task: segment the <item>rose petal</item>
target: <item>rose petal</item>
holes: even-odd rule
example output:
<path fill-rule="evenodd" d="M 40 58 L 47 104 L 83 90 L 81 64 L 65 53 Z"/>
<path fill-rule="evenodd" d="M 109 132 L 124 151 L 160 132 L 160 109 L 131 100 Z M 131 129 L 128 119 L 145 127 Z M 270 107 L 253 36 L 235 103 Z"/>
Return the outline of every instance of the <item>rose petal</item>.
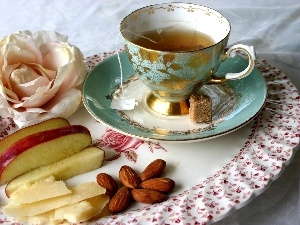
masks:
<path fill-rule="evenodd" d="M 61 82 L 61 86 L 59 88 L 58 93 L 62 92 L 69 89 L 70 88 L 74 87 L 78 87 L 83 84 L 87 74 L 85 64 L 83 60 L 83 56 L 78 48 L 74 46 L 70 47 L 70 49 L 72 56 L 72 57 L 69 63 L 69 64 L 59 68 L 56 79 L 57 84 L 55 83 L 54 85 L 59 85 L 60 81 Z"/>
<path fill-rule="evenodd" d="M 12 86 L 12 89 L 14 93 L 16 93 L 19 98 L 24 99 L 25 97 L 29 97 L 33 96 L 36 92 L 37 89 L 42 86 L 46 86 L 49 85 L 50 81 L 45 77 L 40 76 L 34 80 L 31 81 L 23 84 L 16 84 Z"/>
<path fill-rule="evenodd" d="M 7 65 L 19 63 L 32 63 L 30 62 L 39 63 L 39 65 L 42 61 L 42 56 L 39 47 L 35 42 L 30 31 L 24 31 L 20 32 L 14 33 L 6 37 L 1 40 L 1 52 L 0 56 L 1 68 L 4 64 L 5 66 Z"/>
<path fill-rule="evenodd" d="M 13 71 L 20 66 L 20 63 L 16 64 L 14 64 L 6 66 L 3 66 L 4 76 L 1 76 L 2 80 L 4 86 L 10 89 L 11 89 L 10 76 Z"/>
<path fill-rule="evenodd" d="M 48 111 L 41 108 L 28 108 L 27 107 L 26 112 L 30 113 L 28 112 L 39 113 L 41 114 L 42 113 L 48 112 Z"/>
<path fill-rule="evenodd" d="M 15 64 L 4 67 L 4 71 L 5 76 L 2 79 L 3 85 L 11 89 L 11 84 L 12 86 L 11 80 L 13 72 L 15 74 L 13 77 L 14 84 L 19 84 L 26 83 L 37 78 L 39 76 L 43 76 L 48 78 L 48 80 L 52 80 L 55 79 L 56 75 L 56 71 L 48 70 L 42 67 L 41 65 L 33 63 L 28 63 L 30 64 Z"/>
<path fill-rule="evenodd" d="M 12 103 L 20 103 L 20 101 L 17 95 L 13 92 L 2 85 L 0 85 L 0 93 L 1 97 L 2 97 L 6 100 L 4 101 L 8 101 Z"/>
<path fill-rule="evenodd" d="M 32 81 L 40 77 L 31 67 L 27 67 L 26 65 L 22 64 L 21 65 L 13 70 L 10 74 L 9 80 L 11 85 L 24 84 Z"/>
<path fill-rule="evenodd" d="M 46 76 L 49 80 L 51 80 L 55 79 L 57 72 L 52 70 L 47 69 L 43 67 L 42 66 L 42 65 L 34 63 L 29 63 L 31 64 L 27 64 L 34 70 L 35 70 L 35 72 L 42 76 Z"/>
<path fill-rule="evenodd" d="M 32 34 L 33 38 L 38 46 L 40 47 L 46 43 L 51 42 L 66 42 L 68 41 L 68 37 L 65 35 L 60 34 L 54 31 L 46 31 L 40 30 L 42 31 L 38 31 Z"/>
<path fill-rule="evenodd" d="M 35 64 L 30 64 L 26 65 L 24 64 L 20 65 L 16 64 L 15 65 L 7 66 L 6 73 L 11 73 L 10 78 L 8 76 L 5 80 L 9 89 L 9 93 L 15 92 L 14 96 L 15 98 L 17 94 L 18 100 L 24 100 L 25 97 L 31 97 L 31 95 L 34 95 L 37 89 L 43 86 L 47 86 L 50 82 L 48 78 L 52 79 L 56 73 L 55 71 L 47 70 L 41 67 L 41 65 Z M 21 107 L 22 103 L 20 101 L 16 102 L 13 103 L 19 103 L 14 107 Z M 56 90 L 51 93 L 45 95 L 52 95 L 58 90 Z M 43 90 L 50 90 L 47 88 Z M 31 66 L 33 67 L 28 67 L 28 65 Z"/>
<path fill-rule="evenodd" d="M 39 62 L 40 60 L 34 53 L 27 50 L 21 49 L 17 46 L 16 46 L 12 43 L 8 43 L 6 46 L 6 47 L 3 52 L 4 57 L 5 55 L 4 65 L 9 65 L 18 63 L 23 62 L 21 63 Z"/>
<path fill-rule="evenodd" d="M 37 89 L 35 94 L 29 97 L 25 97 L 21 99 L 22 103 L 17 104 L 13 104 L 13 108 L 18 108 L 23 107 L 28 108 L 32 107 L 34 108 L 43 106 L 43 105 L 51 99 L 54 95 L 52 91 L 50 91 L 52 84 L 52 82 L 50 82 L 49 85 L 41 87 L 40 87 Z"/>
<path fill-rule="evenodd" d="M 56 80 L 60 80 L 61 84 L 59 88 L 58 93 L 63 92 L 73 87 L 76 87 L 83 83 L 84 80 L 86 76 L 86 72 L 85 65 L 83 62 L 84 61 L 75 60 L 77 61 L 73 61 L 69 64 L 60 68 L 58 71 L 57 77 Z M 57 83 L 53 84 L 56 85 L 56 84 Z"/>
<path fill-rule="evenodd" d="M 39 110 L 27 111 L 23 112 L 19 112 L 10 108 L 10 114 L 14 119 L 15 123 L 21 128 L 27 126 L 32 125 L 45 120 L 56 117 L 68 118 L 70 116 L 77 110 L 80 105 L 81 101 L 81 92 L 74 88 L 60 94 L 56 96 L 48 102 L 45 106 L 44 110 L 45 112 L 39 113 Z M 1 104 L 1 98 L 0 101 Z"/>
<path fill-rule="evenodd" d="M 59 67 L 53 87 L 54 90 L 55 88 L 59 89 L 56 93 L 60 93 L 69 89 L 77 86 L 82 84 L 86 76 L 86 67 L 83 60 L 83 55 L 77 47 L 64 44 L 65 45 L 53 45 L 57 47 L 60 46 L 60 48 L 65 48 L 55 51 L 50 53 L 52 54 L 61 54 L 56 57 L 63 57 L 67 58 L 67 56 L 63 54 L 68 53 L 68 57 L 69 62 L 64 65 Z M 54 55 L 50 56 L 50 55 L 46 56 L 51 52 L 47 52 L 47 47 L 51 47 L 50 46 L 42 46 L 46 49 L 42 49 L 43 55 L 43 59 L 45 63 L 43 66 L 49 68 L 53 69 L 56 66 L 54 61 L 51 65 L 50 61 L 53 60 Z M 66 53 L 58 53 L 61 51 Z M 45 60 L 50 60 L 48 61 Z"/>
<path fill-rule="evenodd" d="M 58 117 L 62 117 L 66 118 L 72 115 L 78 108 L 81 102 L 81 91 L 78 90 L 74 88 L 70 89 L 69 90 L 57 95 L 53 98 L 46 104 L 42 107 L 46 110 L 50 112 L 53 116 Z"/>
<path fill-rule="evenodd" d="M 45 68 L 56 71 L 62 66 L 66 65 L 69 61 L 71 56 L 71 53 L 66 45 L 67 44 L 55 42 L 49 42 L 44 45 L 40 48 L 43 60 L 42 66 Z"/>
<path fill-rule="evenodd" d="M 86 76 L 86 70 L 85 65 L 83 61 L 83 57 L 79 49 L 66 43 L 60 43 L 50 42 L 41 47 L 41 51 L 43 56 L 43 67 L 53 70 L 58 70 L 56 77 L 53 88 L 59 88 L 58 93 L 60 93 L 78 85 L 83 83 Z"/>

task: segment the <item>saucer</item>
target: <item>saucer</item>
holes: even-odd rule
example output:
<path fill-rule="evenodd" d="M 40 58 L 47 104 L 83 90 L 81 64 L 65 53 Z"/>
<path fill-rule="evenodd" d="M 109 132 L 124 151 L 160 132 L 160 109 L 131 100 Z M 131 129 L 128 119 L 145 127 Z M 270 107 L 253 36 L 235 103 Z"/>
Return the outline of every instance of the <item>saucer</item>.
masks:
<path fill-rule="evenodd" d="M 263 107 L 266 99 L 267 92 L 266 83 L 262 75 L 259 70 L 255 68 L 249 76 L 240 80 L 230 80 L 223 84 L 206 85 L 198 91 L 209 96 L 212 100 L 212 121 L 208 123 L 193 123 L 190 119 L 188 115 L 182 116 L 166 116 L 158 114 L 149 109 L 145 101 L 146 96 L 150 94 L 150 90 L 140 81 L 133 69 L 125 52 L 121 52 L 119 55 L 122 68 L 122 86 L 121 83 L 121 76 L 118 56 L 114 55 L 99 64 L 90 72 L 85 81 L 83 88 L 83 102 L 88 112 L 98 121 L 102 123 L 106 126 L 120 133 L 145 140 L 156 141 L 183 142 L 204 140 L 217 137 L 233 131 L 241 127 L 246 124 L 258 114 Z M 228 72 L 238 72 L 243 70 L 248 65 L 248 61 L 238 55 L 237 57 L 228 59 L 221 64 L 217 75 L 224 75 Z M 109 108 L 114 97 L 122 99 L 135 99 L 136 105 L 133 110 L 126 110 L 122 111 Z"/>

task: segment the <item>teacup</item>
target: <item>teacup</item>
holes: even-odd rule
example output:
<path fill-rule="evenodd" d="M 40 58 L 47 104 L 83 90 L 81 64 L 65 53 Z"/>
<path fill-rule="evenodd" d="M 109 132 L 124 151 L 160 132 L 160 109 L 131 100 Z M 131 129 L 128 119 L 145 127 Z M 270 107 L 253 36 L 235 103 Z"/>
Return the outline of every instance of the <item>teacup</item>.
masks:
<path fill-rule="evenodd" d="M 134 69 L 143 83 L 150 88 L 151 92 L 147 97 L 146 101 L 148 106 L 156 112 L 165 115 L 183 115 L 188 114 L 189 103 L 188 100 L 191 94 L 203 86 L 207 84 L 224 82 L 229 79 L 240 79 L 249 75 L 253 69 L 255 64 L 255 53 L 253 47 L 241 44 L 234 45 L 225 52 L 227 45 L 231 28 L 228 20 L 221 14 L 213 9 L 199 5 L 184 3 L 167 3 L 154 5 L 144 7 L 133 12 L 124 18 L 120 25 L 120 31 L 124 41 L 125 50 Z M 225 54 L 229 57 L 234 57 L 237 51 L 243 51 L 249 56 L 249 63 L 246 69 L 238 73 L 229 73 L 224 77 L 218 77 L 214 76 L 223 60 Z"/>

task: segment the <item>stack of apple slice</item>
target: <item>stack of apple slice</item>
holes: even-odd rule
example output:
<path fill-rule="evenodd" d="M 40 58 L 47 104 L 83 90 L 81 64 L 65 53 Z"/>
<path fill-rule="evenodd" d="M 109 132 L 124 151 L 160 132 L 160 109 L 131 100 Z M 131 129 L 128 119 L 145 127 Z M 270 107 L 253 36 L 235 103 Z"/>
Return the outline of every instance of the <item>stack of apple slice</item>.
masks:
<path fill-rule="evenodd" d="M 66 180 L 74 176 L 98 169 L 102 166 L 104 155 L 104 151 L 98 148 L 94 147 L 86 147 L 86 148 L 77 153 L 70 156 L 62 160 L 37 168 L 19 176 L 15 178 L 8 183 L 5 188 L 5 192 L 8 197 L 21 186 L 28 183 L 31 184 L 46 178 L 50 176 L 54 176 L 56 180 Z"/>
<path fill-rule="evenodd" d="M 91 147 L 92 139 L 89 131 L 86 127 L 79 125 L 70 125 L 66 119 L 60 118 L 54 118 L 38 124 L 24 128 L 12 134 L 0 141 L 0 185 L 8 183 L 6 187 L 6 195 L 8 196 L 20 186 L 27 183 L 33 183 L 41 179 L 44 179 L 52 175 L 58 180 L 65 180 L 77 175 L 91 171 L 101 167 L 104 159 L 104 151 L 95 147 Z"/>
<path fill-rule="evenodd" d="M 102 165 L 104 157 L 104 150 L 91 146 L 92 140 L 90 132 L 86 127 L 79 125 L 71 125 L 66 119 L 60 118 L 54 118 L 38 124 L 24 128 L 8 136 L 0 141 L 0 185 L 8 183 L 5 188 L 5 192 L 8 198 L 8 204 L 2 208 L 2 212 L 6 214 L 17 218 L 24 221 L 39 221 L 46 220 L 47 224 L 51 220 L 59 221 L 66 220 L 70 222 L 81 222 L 100 212 L 109 200 L 108 196 L 104 194 L 106 190 L 94 182 L 82 184 L 70 189 L 67 188 L 62 180 L 100 168 Z"/>

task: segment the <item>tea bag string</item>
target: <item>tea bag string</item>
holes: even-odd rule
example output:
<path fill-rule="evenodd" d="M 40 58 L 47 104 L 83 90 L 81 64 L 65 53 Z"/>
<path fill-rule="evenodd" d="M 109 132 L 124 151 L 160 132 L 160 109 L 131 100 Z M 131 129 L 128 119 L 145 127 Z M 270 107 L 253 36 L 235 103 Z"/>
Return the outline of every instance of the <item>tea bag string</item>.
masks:
<path fill-rule="evenodd" d="M 120 57 L 119 52 L 118 45 L 120 36 L 121 36 L 123 32 L 128 32 L 133 34 L 137 36 L 148 40 L 154 43 L 158 43 L 158 42 L 151 39 L 142 35 L 136 33 L 132 31 L 125 29 L 127 30 L 121 30 L 118 34 L 116 42 L 116 49 L 117 57 L 120 69 L 120 86 L 122 93 L 123 91 L 123 70 Z M 159 29 L 156 31 L 160 34 L 162 31 L 163 30 Z"/>
<path fill-rule="evenodd" d="M 130 110 L 134 109 L 135 105 L 138 105 L 138 102 L 135 101 L 135 98 L 127 98 L 120 95 L 122 97 L 118 97 L 115 95 L 112 100 L 111 102 L 111 106 L 109 106 L 113 109 L 120 110 Z M 155 41 L 141 35 L 140 35 L 128 30 L 123 30 L 119 32 L 116 43 L 116 50 L 118 61 L 120 68 L 120 90 L 123 94 L 123 70 L 119 53 L 118 47 L 118 43 L 120 35 L 125 31 L 129 32 L 140 37 L 148 39 L 150 41 L 155 43 Z"/>

